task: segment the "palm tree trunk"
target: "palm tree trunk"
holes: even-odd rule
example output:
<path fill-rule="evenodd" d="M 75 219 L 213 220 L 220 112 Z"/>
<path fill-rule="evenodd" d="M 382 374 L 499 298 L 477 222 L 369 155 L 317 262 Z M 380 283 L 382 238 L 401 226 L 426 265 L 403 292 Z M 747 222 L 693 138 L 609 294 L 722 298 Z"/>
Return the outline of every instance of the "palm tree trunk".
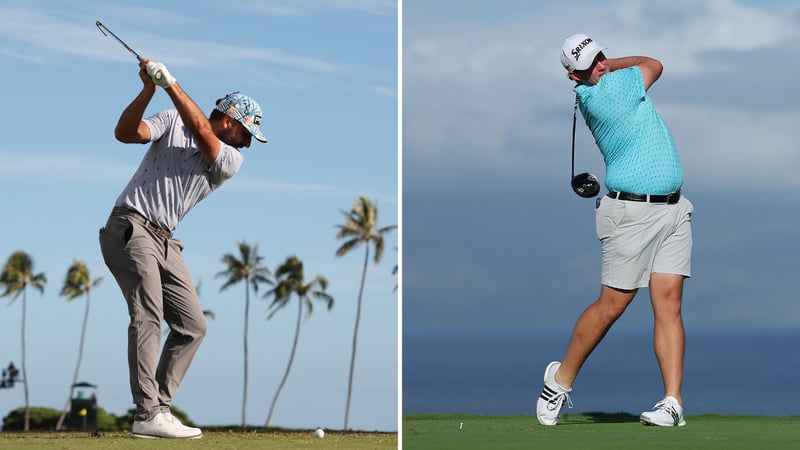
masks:
<path fill-rule="evenodd" d="M 55 428 L 56 431 L 62 430 L 62 429 L 71 400 L 73 393 L 74 386 L 75 382 L 73 382 L 69 389 L 68 397 L 63 408 Z"/>
<path fill-rule="evenodd" d="M 26 342 L 25 338 L 26 334 L 26 291 L 23 286 L 22 313 L 21 335 L 22 351 L 22 372 L 24 388 L 25 407 L 24 414 L 24 431 L 29 431 L 29 413 L 30 415 L 29 401 L 28 380 L 26 368 Z"/>
<path fill-rule="evenodd" d="M 344 429 L 349 431 L 349 420 L 351 404 L 353 380 L 356 354 L 358 333 L 362 306 L 362 299 L 365 281 L 369 258 L 369 244 L 366 248 L 365 260 L 363 269 L 361 283 L 359 291 L 357 306 L 357 312 L 354 331 L 350 369 L 348 387 L 347 400 Z"/>
<path fill-rule="evenodd" d="M 246 299 L 244 323 L 244 371 L 243 390 L 242 413 L 242 428 L 247 427 L 246 416 L 247 395 L 248 389 L 248 339 L 249 317 L 249 277 L 245 277 L 245 281 Z"/>
<path fill-rule="evenodd" d="M 70 403 L 73 394 L 74 386 L 77 382 L 81 365 L 85 339 L 85 335 L 87 326 L 90 308 L 90 295 L 88 291 L 86 293 L 86 304 L 84 317 L 80 340 L 79 347 L 78 357 L 73 379 L 72 383 L 70 386 L 68 397 L 56 426 L 56 430 L 61 430 L 66 416 L 68 407 Z"/>
<path fill-rule="evenodd" d="M 270 428 L 275 407 L 280 394 L 288 377 L 295 355 L 299 339 L 303 306 L 303 299 L 302 297 L 298 299 L 299 307 L 295 333 L 293 345 L 286 371 L 273 399 L 270 409 L 265 427 Z"/>

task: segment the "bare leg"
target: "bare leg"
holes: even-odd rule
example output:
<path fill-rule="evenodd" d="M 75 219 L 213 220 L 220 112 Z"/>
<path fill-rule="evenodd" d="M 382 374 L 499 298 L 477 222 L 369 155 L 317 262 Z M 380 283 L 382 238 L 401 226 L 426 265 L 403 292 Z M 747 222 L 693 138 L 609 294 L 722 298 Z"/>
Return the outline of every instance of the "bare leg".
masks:
<path fill-rule="evenodd" d="M 603 338 L 614 323 L 619 318 L 636 295 L 637 290 L 622 290 L 606 286 L 602 286 L 600 297 L 581 314 L 574 328 L 569 346 L 560 367 L 555 375 L 556 382 L 563 387 L 570 389 L 580 369 L 588 357 L 597 345 Z"/>
<path fill-rule="evenodd" d="M 685 336 L 681 313 L 681 306 L 684 277 L 680 275 L 653 273 L 650 279 L 650 290 L 654 316 L 654 348 L 661 372 L 666 396 L 673 396 L 682 406 L 681 387 L 682 383 L 685 343 Z"/>

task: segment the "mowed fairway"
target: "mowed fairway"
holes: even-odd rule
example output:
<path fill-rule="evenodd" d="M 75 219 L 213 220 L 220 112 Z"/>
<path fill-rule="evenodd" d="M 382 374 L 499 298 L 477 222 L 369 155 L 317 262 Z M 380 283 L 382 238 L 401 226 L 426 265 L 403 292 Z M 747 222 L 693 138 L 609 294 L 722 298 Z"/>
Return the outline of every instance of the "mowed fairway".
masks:
<path fill-rule="evenodd" d="M 103 432 L 93 435 L 82 432 L 67 433 L 63 432 L 33 432 L 29 433 L 15 432 L 0 432 L 0 449 L 55 449 L 62 450 L 95 449 L 99 450 L 118 449 L 306 449 L 396 449 L 398 445 L 398 433 L 326 432 L 324 438 L 315 438 L 313 430 L 305 431 L 277 432 L 204 431 L 204 437 L 196 440 L 184 440 L 164 439 L 154 440 L 132 439 L 127 432 Z"/>
<path fill-rule="evenodd" d="M 534 416 L 488 416 L 453 414 L 441 415 L 417 414 L 403 416 L 402 445 L 404 449 L 521 449 L 525 448 L 580 449 L 726 449 L 789 449 L 800 448 L 800 415 L 781 417 L 722 415 L 686 416 L 686 427 L 646 427 L 640 424 L 637 417 L 626 414 L 596 414 L 564 415 L 557 426 L 545 427 L 538 424 Z"/>

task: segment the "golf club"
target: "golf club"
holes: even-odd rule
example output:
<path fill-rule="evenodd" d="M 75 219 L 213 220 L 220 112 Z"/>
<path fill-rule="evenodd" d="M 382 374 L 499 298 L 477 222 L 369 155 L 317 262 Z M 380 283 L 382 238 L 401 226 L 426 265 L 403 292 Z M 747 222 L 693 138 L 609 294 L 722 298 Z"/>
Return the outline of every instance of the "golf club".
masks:
<path fill-rule="evenodd" d="M 96 21 L 96 25 L 105 36 L 112 36 L 132 54 L 136 57 L 139 62 L 143 60 L 140 56 L 123 41 L 106 27 L 99 21 Z M 162 75 L 160 71 L 155 74 L 155 79 L 161 79 Z"/>
<path fill-rule="evenodd" d="M 143 59 L 132 49 L 123 41 L 106 27 L 99 21 L 96 21 L 96 24 L 100 31 L 106 36 L 112 36 L 132 54 L 137 58 L 137 60 L 141 62 Z"/>
<path fill-rule="evenodd" d="M 571 184 L 573 191 L 579 196 L 585 198 L 592 198 L 598 195 L 600 190 L 599 182 L 596 176 L 588 172 L 585 172 L 575 175 L 575 144 L 576 122 L 579 98 L 577 94 L 576 95 L 573 116 L 572 143 L 572 161 Z"/>

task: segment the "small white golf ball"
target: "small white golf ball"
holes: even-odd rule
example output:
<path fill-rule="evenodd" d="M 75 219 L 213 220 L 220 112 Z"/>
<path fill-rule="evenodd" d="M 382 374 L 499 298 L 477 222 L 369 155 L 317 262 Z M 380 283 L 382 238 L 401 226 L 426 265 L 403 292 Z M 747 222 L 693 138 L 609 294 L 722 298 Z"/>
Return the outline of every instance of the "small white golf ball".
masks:
<path fill-rule="evenodd" d="M 323 438 L 325 433 L 324 434 L 324 430 L 320 428 L 318 428 L 317 430 L 316 428 L 314 435 L 318 438 Z"/>

